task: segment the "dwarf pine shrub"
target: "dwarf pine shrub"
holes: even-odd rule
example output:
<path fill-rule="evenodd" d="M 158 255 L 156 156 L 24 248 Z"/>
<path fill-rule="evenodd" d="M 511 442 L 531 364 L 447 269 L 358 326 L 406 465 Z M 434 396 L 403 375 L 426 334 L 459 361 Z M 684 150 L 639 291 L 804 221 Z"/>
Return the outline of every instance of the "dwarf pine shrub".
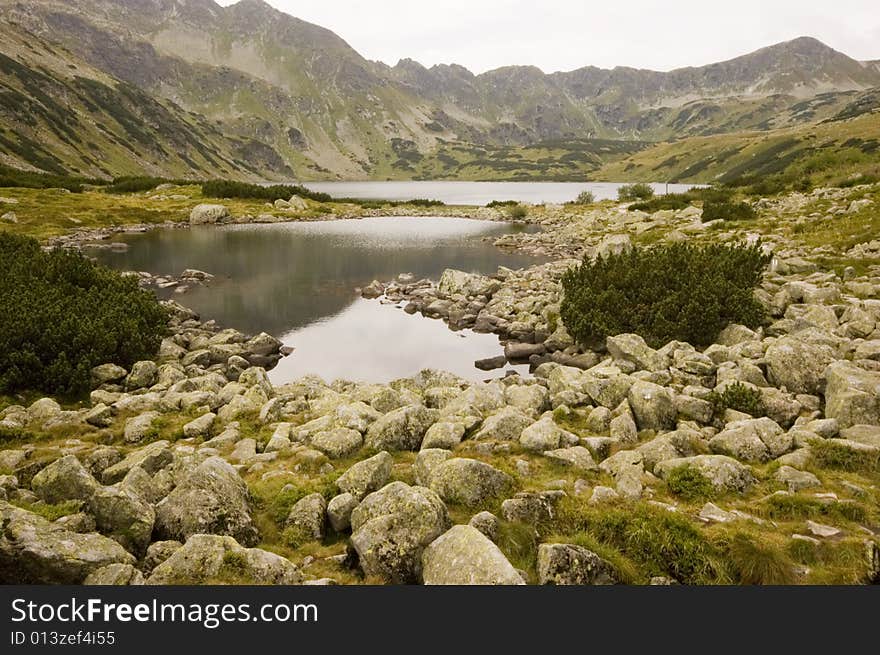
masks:
<path fill-rule="evenodd" d="M 58 250 L 44 252 L 35 239 L 4 233 L 0 233 L 0 346 L 0 392 L 8 393 L 28 389 L 64 394 L 79 394 L 89 389 L 91 368 L 99 364 L 112 362 L 127 368 L 135 362 L 154 355 L 167 328 L 168 315 L 153 294 L 139 288 L 137 280 L 93 263 L 81 254 Z"/>
<path fill-rule="evenodd" d="M 641 183 L 634 184 L 624 185 L 618 188 L 618 199 L 621 201 L 647 200 L 654 196 L 654 190 L 649 184 Z"/>
<path fill-rule="evenodd" d="M 685 341 L 697 346 L 710 345 L 723 328 L 733 322 L 757 328 L 765 318 L 765 311 L 753 294 L 770 259 L 758 245 L 695 245 L 679 243 L 648 248 L 635 248 L 627 252 L 591 259 L 586 256 L 582 263 L 566 272 L 562 279 L 564 297 L 561 306 L 561 317 L 569 333 L 581 343 L 589 344 L 613 334 L 638 333 L 653 347 L 659 347 L 673 340 Z"/>

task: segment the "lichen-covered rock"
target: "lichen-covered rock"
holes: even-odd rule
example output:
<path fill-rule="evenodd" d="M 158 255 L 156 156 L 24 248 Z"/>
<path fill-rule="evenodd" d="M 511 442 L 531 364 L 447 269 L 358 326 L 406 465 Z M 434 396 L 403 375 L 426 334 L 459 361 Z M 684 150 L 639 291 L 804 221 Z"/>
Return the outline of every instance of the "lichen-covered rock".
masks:
<path fill-rule="evenodd" d="M 147 411 L 126 421 L 124 431 L 124 438 L 127 443 L 137 443 L 147 438 L 152 436 L 156 433 L 154 425 L 160 414 L 155 411 Z"/>
<path fill-rule="evenodd" d="M 332 529 L 339 533 L 349 529 L 351 525 L 351 514 L 358 504 L 358 501 L 351 493 L 345 492 L 334 497 L 327 503 L 327 517 Z"/>
<path fill-rule="evenodd" d="M 322 452 L 332 459 L 337 459 L 347 457 L 358 451 L 361 447 L 363 443 L 363 438 L 360 432 L 356 430 L 344 427 L 339 427 L 331 430 L 320 432 L 310 439 L 309 445 L 314 448 Z"/>
<path fill-rule="evenodd" d="M 774 475 L 774 480 L 783 484 L 793 493 L 805 489 L 822 486 L 820 480 L 813 474 L 806 471 L 802 471 L 787 465 L 783 465 L 778 469 Z"/>
<path fill-rule="evenodd" d="M 377 577 L 388 583 L 399 584 L 418 582 L 421 575 L 421 557 L 423 548 L 449 528 L 449 520 L 445 505 L 432 490 L 422 487 L 411 487 L 401 482 L 393 482 L 367 496 L 352 513 L 351 522 L 353 532 L 351 542 L 359 558 L 360 566 L 366 575 Z"/>
<path fill-rule="evenodd" d="M 826 405 L 825 410 L 826 418 L 835 418 L 841 428 L 862 424 L 880 425 L 880 372 L 864 370 L 848 362 L 835 362 L 825 370 L 826 383 L 825 396 Z"/>
<path fill-rule="evenodd" d="M 101 568 L 88 575 L 83 582 L 84 585 L 91 586 L 111 586 L 144 585 L 144 580 L 143 574 L 132 565 L 128 564 L 116 563 Z"/>
<path fill-rule="evenodd" d="M 437 419 L 437 411 L 420 405 L 411 405 L 394 410 L 384 415 L 369 427 L 366 434 L 365 444 L 368 448 L 386 450 L 416 450 L 420 447 L 423 437 L 429 428 Z"/>
<path fill-rule="evenodd" d="M 516 441 L 524 429 L 533 423 L 533 419 L 516 407 L 504 407 L 486 418 L 478 432 L 472 437 L 476 440 Z"/>
<path fill-rule="evenodd" d="M 320 540 L 324 538 L 326 522 L 327 502 L 320 493 L 313 493 L 304 497 L 295 503 L 287 516 L 286 525 L 296 531 L 298 537 L 305 540 Z"/>
<path fill-rule="evenodd" d="M 187 423 L 183 427 L 183 433 L 185 438 L 205 438 L 210 436 L 212 427 L 216 418 L 216 413 L 208 412 Z"/>
<path fill-rule="evenodd" d="M 442 421 L 433 424 L 427 431 L 421 445 L 421 449 L 451 449 L 458 445 L 462 440 L 466 432 L 465 425 L 460 422 Z"/>
<path fill-rule="evenodd" d="M 472 516 L 468 524 L 481 532 L 489 539 L 494 542 L 498 540 L 500 525 L 499 520 L 495 515 L 488 511 L 482 511 Z"/>
<path fill-rule="evenodd" d="M 637 379 L 628 390 L 627 398 L 639 430 L 665 430 L 674 427 L 677 414 L 673 395 L 669 389 L 653 383 Z"/>
<path fill-rule="evenodd" d="M 543 455 L 553 461 L 573 468 L 579 472 L 587 472 L 597 470 L 597 466 L 590 452 L 587 448 L 578 445 L 566 448 L 558 449 L 544 452 Z"/>
<path fill-rule="evenodd" d="M 767 417 L 756 419 L 750 419 L 729 423 L 724 430 L 710 440 L 709 445 L 713 452 L 730 455 L 743 461 L 752 462 L 761 462 L 773 459 L 789 451 L 793 444 L 791 435 L 787 433 L 775 422 Z"/>
<path fill-rule="evenodd" d="M 613 358 L 626 361 L 635 365 L 637 370 L 658 371 L 668 368 L 669 360 L 657 351 L 649 347 L 641 336 L 634 334 L 623 334 L 615 336 L 609 336 L 606 340 L 606 347 L 609 353 Z"/>
<path fill-rule="evenodd" d="M 146 576 L 157 566 L 166 560 L 178 549 L 183 546 L 183 543 L 173 540 L 165 540 L 151 543 L 148 547 L 142 563 L 142 570 Z"/>
<path fill-rule="evenodd" d="M 435 448 L 423 448 L 419 452 L 413 464 L 415 483 L 421 486 L 429 487 L 434 471 L 442 464 L 453 456 L 450 450 Z"/>
<path fill-rule="evenodd" d="M 541 544 L 538 549 L 537 565 L 538 583 L 544 585 L 608 585 L 617 583 L 617 577 L 612 566 L 593 552 L 583 547 L 572 544 Z"/>
<path fill-rule="evenodd" d="M 521 445 L 527 450 L 534 452 L 542 452 L 576 445 L 580 442 L 577 436 L 559 427 L 553 420 L 552 416 L 547 415 L 525 428 L 521 433 L 519 439 Z"/>
<path fill-rule="evenodd" d="M 253 545 L 259 541 L 259 534 L 250 513 L 248 488 L 234 468 L 220 457 L 209 457 L 186 475 L 182 481 L 156 507 L 156 529 L 160 538 L 185 541 L 194 534 L 230 535 L 243 545 Z"/>
<path fill-rule="evenodd" d="M 114 563 L 134 564 L 134 557 L 115 541 L 98 534 L 79 534 L 52 523 L 33 513 L 0 501 L 0 580 L 1 584 L 79 584 L 92 572 Z"/>
<path fill-rule="evenodd" d="M 430 477 L 430 488 L 436 492 L 441 499 L 447 502 L 473 506 L 478 505 L 509 490 L 514 484 L 510 476 L 488 464 L 477 460 L 465 458 L 451 458 L 435 467 Z"/>
<path fill-rule="evenodd" d="M 545 493 L 519 492 L 513 497 L 503 501 L 501 508 L 502 517 L 507 521 L 527 524 L 537 526 L 548 522 L 554 517 L 554 505 L 553 498 Z"/>
<path fill-rule="evenodd" d="M 113 484 L 123 479 L 133 467 L 139 466 L 151 476 L 173 462 L 174 457 L 167 441 L 156 441 L 142 448 L 130 452 L 121 460 L 103 470 L 101 477 L 104 484 Z"/>
<path fill-rule="evenodd" d="M 425 585 L 521 585 L 526 583 L 496 545 L 477 529 L 469 525 L 456 525 L 430 543 L 425 549 L 422 555 L 422 577 Z"/>
<path fill-rule="evenodd" d="M 155 520 L 155 511 L 149 503 L 131 491 L 112 487 L 102 487 L 95 492 L 88 502 L 89 511 L 95 519 L 98 531 L 120 543 L 124 548 L 137 556 L 142 555 L 149 544 Z"/>
<path fill-rule="evenodd" d="M 361 500 L 369 493 L 377 490 L 384 486 L 390 475 L 393 462 L 392 456 L 385 450 L 367 459 L 353 465 L 337 479 L 336 484 L 340 491 L 351 493 L 357 500 Z"/>
<path fill-rule="evenodd" d="M 548 391 L 544 386 L 537 384 L 525 384 L 523 385 L 512 385 L 506 388 L 504 394 L 505 400 L 508 405 L 519 409 L 523 412 L 532 416 L 536 416 L 549 409 L 549 395 Z"/>
<path fill-rule="evenodd" d="M 125 380 L 125 388 L 130 391 L 150 387 L 155 384 L 158 379 L 158 367 L 155 362 L 148 360 L 136 362 L 132 367 L 131 371 Z"/>
<path fill-rule="evenodd" d="M 191 211 L 189 217 L 190 225 L 214 224 L 229 217 L 229 209 L 223 205 L 215 204 L 202 203 L 195 206 Z"/>
<path fill-rule="evenodd" d="M 784 387 L 791 393 L 816 394 L 821 391 L 824 371 L 834 359 L 834 352 L 829 346 L 802 341 L 795 336 L 780 337 L 768 347 L 765 354 L 767 365 L 769 382 L 778 387 Z"/>
<path fill-rule="evenodd" d="M 244 548 L 230 536 L 196 534 L 189 538 L 184 545 L 178 548 L 166 559 L 154 568 L 145 583 L 151 585 L 184 585 L 217 583 L 261 585 L 293 585 L 302 583 L 303 577 L 296 565 L 280 555 L 256 548 Z"/>
<path fill-rule="evenodd" d="M 665 480 L 670 472 L 681 467 L 687 467 L 699 473 L 710 482 L 717 491 L 722 492 L 732 491 L 745 492 L 757 481 L 749 467 L 730 457 L 723 455 L 698 455 L 696 456 L 671 459 L 660 462 L 654 467 L 654 473 Z"/>
<path fill-rule="evenodd" d="M 71 500 L 86 501 L 93 495 L 100 485 L 74 455 L 67 455 L 51 463 L 34 476 L 31 482 L 31 490 L 45 502 L 53 504 Z"/>

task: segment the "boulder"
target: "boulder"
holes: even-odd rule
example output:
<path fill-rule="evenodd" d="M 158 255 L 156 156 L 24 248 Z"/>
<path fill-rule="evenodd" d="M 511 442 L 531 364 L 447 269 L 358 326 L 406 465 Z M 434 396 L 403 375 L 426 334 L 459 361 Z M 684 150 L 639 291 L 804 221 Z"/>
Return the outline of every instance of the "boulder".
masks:
<path fill-rule="evenodd" d="M 393 482 L 368 495 L 353 512 L 351 519 L 352 530 L 351 543 L 359 558 L 360 566 L 366 575 L 375 577 L 387 583 L 400 584 L 417 582 L 421 577 L 421 557 L 424 548 L 449 528 L 449 518 L 444 504 L 434 492 L 423 487 L 411 487 L 401 482 Z"/>
<path fill-rule="evenodd" d="M 513 487 L 513 481 L 510 476 L 488 464 L 477 460 L 465 458 L 451 458 L 436 466 L 430 477 L 430 487 L 443 501 L 470 506 L 476 506 L 491 498 L 498 496 Z"/>
<path fill-rule="evenodd" d="M 659 431 L 674 428 L 677 414 L 673 394 L 669 389 L 647 381 L 637 380 L 632 385 L 628 391 L 627 398 L 633 413 L 636 424 L 640 430 L 654 429 Z"/>
<path fill-rule="evenodd" d="M 127 550 L 139 557 L 144 553 L 150 541 L 155 519 L 155 511 L 151 505 L 132 491 L 110 487 L 102 487 L 95 492 L 88 502 L 89 510 L 95 520 L 98 531 L 116 541 Z"/>
<path fill-rule="evenodd" d="M 538 549 L 537 562 L 538 583 L 542 585 L 607 585 L 616 583 L 617 579 L 614 569 L 610 564 L 588 549 L 577 545 L 576 544 L 541 544 Z"/>
<path fill-rule="evenodd" d="M 730 457 L 722 455 L 698 455 L 696 456 L 670 459 L 658 463 L 654 468 L 654 473 L 662 479 L 666 479 L 670 472 L 682 467 L 687 467 L 699 473 L 710 482 L 717 491 L 722 492 L 732 491 L 743 492 L 748 490 L 757 481 L 749 467 Z"/>
<path fill-rule="evenodd" d="M 500 525 L 499 520 L 495 515 L 488 511 L 482 511 L 472 516 L 468 524 L 478 530 L 494 543 L 498 540 Z"/>
<path fill-rule="evenodd" d="M 105 363 L 91 369 L 90 375 L 93 385 L 98 386 L 104 384 L 122 381 L 127 376 L 127 371 L 123 367 L 110 363 Z"/>
<path fill-rule="evenodd" d="M 0 501 L 0 580 L 0 584 L 80 584 L 90 574 L 110 564 L 134 564 L 134 557 L 115 541 L 98 534 L 80 534 L 56 525 L 33 513 Z"/>
<path fill-rule="evenodd" d="M 417 485 L 429 487 L 431 479 L 435 470 L 442 464 L 452 457 L 452 453 L 448 450 L 436 448 L 423 448 L 418 454 L 413 464 L 414 478 Z"/>
<path fill-rule="evenodd" d="M 134 390 L 151 387 L 158 381 L 158 367 L 155 362 L 148 360 L 136 362 L 132 367 L 131 371 L 125 380 L 125 386 L 126 390 Z"/>
<path fill-rule="evenodd" d="M 594 460 L 590 451 L 584 447 L 579 445 L 566 448 L 552 450 L 543 452 L 544 456 L 553 461 L 571 467 L 577 472 L 585 472 L 594 471 L 598 468 Z"/>
<path fill-rule="evenodd" d="M 173 461 L 174 457 L 167 441 L 156 441 L 142 448 L 132 451 L 120 461 L 104 469 L 101 476 L 103 484 L 113 484 L 122 480 L 132 468 L 138 466 L 151 475 L 166 467 Z"/>
<path fill-rule="evenodd" d="M 728 424 L 725 429 L 710 440 L 709 445 L 713 452 L 730 455 L 743 461 L 752 462 L 761 462 L 776 458 L 790 450 L 793 444 L 791 434 L 787 433 L 776 423 L 768 418 L 764 418 L 736 421 Z"/>
<path fill-rule="evenodd" d="M 142 569 L 147 576 L 157 566 L 166 560 L 178 549 L 184 545 L 180 542 L 171 540 L 152 542 L 148 547 L 143 560 Z"/>
<path fill-rule="evenodd" d="M 466 296 L 491 295 L 501 286 L 499 282 L 483 275 L 469 273 L 453 269 L 446 269 L 441 276 L 438 285 L 438 291 L 447 296 L 461 295 Z"/>
<path fill-rule="evenodd" d="M 862 424 L 880 425 L 880 372 L 862 369 L 849 362 L 839 361 L 829 366 L 825 371 L 826 380 L 825 397 L 826 404 L 825 411 L 826 418 L 836 418 L 841 428 Z"/>
<path fill-rule="evenodd" d="M 70 500 L 87 501 L 100 486 L 99 484 L 74 455 L 67 455 L 53 462 L 44 468 L 34 476 L 31 482 L 31 489 L 40 498 L 47 503 L 54 504 Z"/>
<path fill-rule="evenodd" d="M 383 487 L 390 476 L 394 458 L 387 452 L 383 451 L 367 459 L 353 465 L 337 479 L 336 484 L 340 491 L 351 493 L 356 499 L 361 500 L 366 495 Z"/>
<path fill-rule="evenodd" d="M 421 445 L 422 450 L 429 449 L 451 449 L 458 445 L 464 437 L 466 429 L 464 424 L 459 422 L 442 421 L 433 424 L 426 432 Z"/>
<path fill-rule="evenodd" d="M 174 550 L 172 554 L 154 568 L 145 583 L 151 585 L 186 585 L 220 583 L 263 585 L 294 585 L 303 583 L 303 576 L 293 563 L 277 554 L 255 548 L 243 548 L 233 537 L 201 534 L 196 534 L 189 538 L 184 545 Z"/>
<path fill-rule="evenodd" d="M 519 441 L 524 449 L 534 452 L 542 452 L 576 445 L 580 442 L 577 436 L 557 426 L 552 417 L 547 415 L 524 429 L 520 434 Z"/>
<path fill-rule="evenodd" d="M 105 566 L 93 572 L 86 577 L 82 584 L 88 586 L 116 586 L 139 585 L 144 584 L 143 574 L 131 564 L 116 563 Z"/>
<path fill-rule="evenodd" d="M 350 493 L 346 492 L 336 496 L 329 501 L 327 505 L 327 518 L 332 528 L 337 532 L 342 532 L 349 529 L 351 525 L 351 514 L 358 504 L 358 500 Z"/>
<path fill-rule="evenodd" d="M 822 389 L 825 368 L 834 361 L 834 352 L 829 346 L 802 341 L 795 336 L 780 337 L 768 347 L 765 354 L 769 382 L 778 387 L 783 387 L 791 393 L 818 394 Z"/>
<path fill-rule="evenodd" d="M 183 427 L 183 433 L 185 438 L 202 438 L 209 437 L 216 418 L 216 414 L 208 412 L 187 423 Z"/>
<path fill-rule="evenodd" d="M 382 450 L 417 450 L 421 445 L 422 439 L 429 428 L 437 419 L 437 411 L 425 407 L 421 405 L 410 405 L 389 412 L 373 423 L 367 430 L 365 444 L 368 448 Z"/>
<path fill-rule="evenodd" d="M 174 489 L 156 507 L 156 529 L 160 538 L 185 541 L 194 534 L 230 535 L 243 545 L 253 545 L 259 541 L 259 534 L 250 513 L 248 488 L 233 467 L 221 458 L 215 456 L 207 459 L 190 471 Z"/>
<path fill-rule="evenodd" d="M 203 203 L 195 206 L 190 212 L 189 221 L 191 225 L 214 224 L 230 216 L 229 210 L 224 205 Z"/>
<path fill-rule="evenodd" d="M 161 415 L 155 411 L 148 411 L 126 420 L 124 431 L 124 438 L 127 443 L 137 443 L 149 437 L 154 437 L 157 433 L 154 424 Z"/>
<path fill-rule="evenodd" d="M 790 466 L 783 465 L 778 469 L 774 475 L 774 480 L 783 484 L 787 487 L 790 492 L 794 493 L 802 490 L 821 486 L 821 482 L 814 474 L 804 471 L 799 470 Z"/>
<path fill-rule="evenodd" d="M 609 354 L 615 359 L 632 363 L 636 366 L 636 370 L 659 371 L 666 369 L 669 365 L 668 359 L 657 351 L 649 347 L 641 336 L 634 334 L 623 334 L 606 338 L 606 347 Z"/>
<path fill-rule="evenodd" d="M 287 517 L 286 526 L 296 531 L 298 538 L 309 541 L 323 539 L 325 533 L 327 502 L 320 493 L 312 493 L 297 501 L 291 509 Z"/>
<path fill-rule="evenodd" d="M 456 525 L 430 543 L 425 549 L 422 555 L 422 582 L 427 585 L 522 585 L 526 583 L 496 545 L 480 531 L 469 525 Z"/>
<path fill-rule="evenodd" d="M 480 429 L 473 437 L 476 440 L 515 441 L 519 438 L 524 429 L 533 423 L 533 419 L 516 407 L 504 407 L 485 419 Z"/>
<path fill-rule="evenodd" d="M 310 441 L 309 445 L 323 453 L 332 459 L 338 459 L 348 457 L 352 455 L 360 449 L 363 443 L 363 438 L 359 431 L 343 427 L 317 433 Z"/>

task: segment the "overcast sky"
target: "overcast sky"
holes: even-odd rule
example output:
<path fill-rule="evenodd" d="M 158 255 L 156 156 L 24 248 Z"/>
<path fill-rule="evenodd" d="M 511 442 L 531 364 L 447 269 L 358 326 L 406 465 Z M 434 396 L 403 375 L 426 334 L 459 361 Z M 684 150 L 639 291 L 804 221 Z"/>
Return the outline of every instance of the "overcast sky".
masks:
<path fill-rule="evenodd" d="M 438 63 L 459 63 L 478 73 L 509 64 L 533 64 L 548 72 L 572 69 L 587 65 L 610 67 L 620 65 L 663 70 L 722 61 L 773 43 L 804 35 L 813 36 L 857 59 L 880 59 L 880 2 L 876 0 L 842 0 L 819 2 L 808 0 L 734 0 L 717 9 L 705 0 L 668 0 L 664 2 L 633 0 L 594 2 L 578 0 L 365 0 L 268 0 L 275 8 L 334 31 L 367 58 L 393 64 L 406 56 L 429 66 Z M 234 4 L 234 0 L 219 0 L 222 5 Z"/>

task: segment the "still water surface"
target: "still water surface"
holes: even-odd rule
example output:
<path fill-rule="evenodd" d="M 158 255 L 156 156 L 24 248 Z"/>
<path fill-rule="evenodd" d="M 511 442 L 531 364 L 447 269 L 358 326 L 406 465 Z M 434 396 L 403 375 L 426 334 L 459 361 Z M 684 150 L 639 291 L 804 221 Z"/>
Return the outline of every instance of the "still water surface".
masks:
<path fill-rule="evenodd" d="M 405 200 L 420 198 L 439 200 L 450 205 L 485 205 L 495 200 L 512 200 L 532 204 L 572 202 L 582 191 L 591 191 L 597 200 L 616 199 L 620 183 L 596 182 L 572 183 L 566 182 L 472 182 L 450 181 L 364 181 L 360 182 L 308 182 L 304 185 L 313 190 L 328 193 L 332 196 L 366 199 Z M 657 194 L 683 192 L 695 186 L 684 184 L 663 184 L 652 184 Z"/>
<path fill-rule="evenodd" d="M 214 282 L 181 295 L 166 293 L 208 318 L 216 319 L 221 325 L 252 333 L 266 331 L 297 349 L 270 373 L 275 384 L 315 373 L 329 381 L 338 378 L 381 382 L 414 374 L 425 367 L 444 369 L 475 380 L 488 376 L 473 367 L 474 360 L 501 354 L 502 348 L 494 335 L 450 331 L 441 321 L 405 314 L 401 309 L 359 298 L 354 290 L 376 279 L 387 281 L 404 272 L 436 280 L 445 268 L 492 274 L 501 266 L 519 268 L 541 262 L 538 258 L 505 252 L 491 245 L 496 237 L 527 228 L 501 223 L 451 218 L 403 218 L 395 217 L 320 222 L 165 229 L 121 237 L 130 247 L 125 251 L 99 250 L 94 253 L 101 262 L 119 269 L 178 275 L 189 267 L 216 275 Z"/>

